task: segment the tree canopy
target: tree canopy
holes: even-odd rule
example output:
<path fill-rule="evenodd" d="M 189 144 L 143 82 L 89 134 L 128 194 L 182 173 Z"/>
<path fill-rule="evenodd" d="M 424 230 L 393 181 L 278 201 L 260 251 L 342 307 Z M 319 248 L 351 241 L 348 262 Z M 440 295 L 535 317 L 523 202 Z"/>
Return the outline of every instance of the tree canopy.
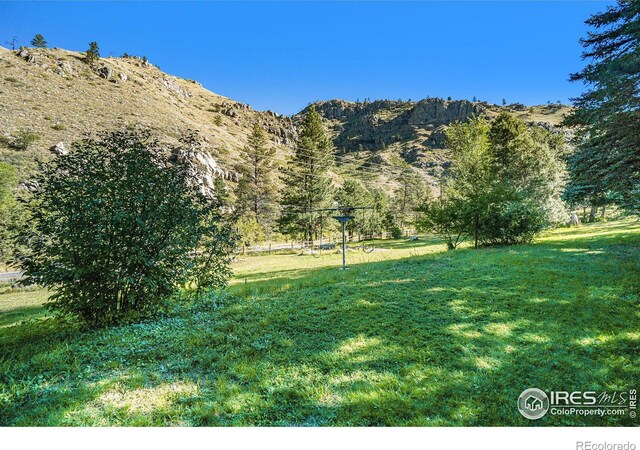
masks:
<path fill-rule="evenodd" d="M 632 0 L 618 0 L 617 5 L 608 7 L 606 11 L 592 16 L 586 22 L 592 29 L 581 42 L 584 49 L 583 58 L 589 62 L 583 70 L 570 76 L 572 81 L 580 81 L 588 87 L 587 91 L 573 101 L 576 108 L 565 122 L 576 127 L 577 150 L 569 159 L 571 182 L 567 195 L 569 201 L 601 202 L 607 196 L 615 200 L 627 210 L 640 211 L 640 133 L 640 35 L 640 3 Z"/>

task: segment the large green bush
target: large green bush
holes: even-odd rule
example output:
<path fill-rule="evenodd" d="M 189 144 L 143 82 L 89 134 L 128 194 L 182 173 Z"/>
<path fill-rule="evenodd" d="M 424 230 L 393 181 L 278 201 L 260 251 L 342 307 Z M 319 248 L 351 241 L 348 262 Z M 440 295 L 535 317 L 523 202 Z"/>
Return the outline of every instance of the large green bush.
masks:
<path fill-rule="evenodd" d="M 521 198 L 511 198 L 489 204 L 483 214 L 479 236 L 481 245 L 512 245 L 530 242 L 535 236 L 542 231 L 547 224 L 542 210 L 539 205 Z"/>
<path fill-rule="evenodd" d="M 155 311 L 184 284 L 194 279 L 210 281 L 218 285 L 224 284 L 229 277 L 228 260 L 223 253 L 227 249 L 217 244 L 228 237 L 220 223 L 216 202 L 203 198 L 189 181 L 185 167 L 167 162 L 169 153 L 145 132 L 123 131 L 102 134 L 97 139 L 86 139 L 75 144 L 71 154 L 56 159 L 44 167 L 38 181 L 40 188 L 30 202 L 33 216 L 33 229 L 25 238 L 30 244 L 29 252 L 22 260 L 26 275 L 25 283 L 37 283 L 53 290 L 51 306 L 61 313 L 77 317 L 90 325 L 110 324 L 145 315 Z"/>

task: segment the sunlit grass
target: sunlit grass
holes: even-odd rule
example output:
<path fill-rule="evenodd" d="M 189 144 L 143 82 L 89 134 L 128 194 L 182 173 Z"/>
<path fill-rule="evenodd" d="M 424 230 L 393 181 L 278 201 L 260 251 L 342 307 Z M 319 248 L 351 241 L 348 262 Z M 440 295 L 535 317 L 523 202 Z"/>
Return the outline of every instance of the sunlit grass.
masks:
<path fill-rule="evenodd" d="M 177 308 L 165 318 L 140 324 L 85 333 L 54 321 L 41 321 L 44 292 L 19 292 L 0 295 L 0 425 L 289 425 L 637 425 L 627 417 L 546 416 L 535 423 L 523 418 L 516 409 L 517 396 L 527 387 L 563 390 L 624 390 L 638 387 L 640 366 L 640 223 L 630 220 L 549 231 L 532 245 L 474 250 L 466 247 L 449 253 L 438 239 L 382 242 L 383 250 L 368 254 L 353 250 L 348 255 L 350 270 L 338 271 L 342 255 L 268 255 L 244 257 L 235 264 L 235 280 L 225 293 Z"/>

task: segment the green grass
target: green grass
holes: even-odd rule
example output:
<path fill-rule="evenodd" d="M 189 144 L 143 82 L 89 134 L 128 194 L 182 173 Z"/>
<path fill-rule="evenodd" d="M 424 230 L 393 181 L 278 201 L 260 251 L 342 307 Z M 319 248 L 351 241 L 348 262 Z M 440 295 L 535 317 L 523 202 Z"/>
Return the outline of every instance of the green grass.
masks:
<path fill-rule="evenodd" d="M 236 277 L 227 292 L 177 308 L 165 319 L 111 329 L 83 332 L 53 320 L 42 320 L 37 306 L 46 295 L 34 293 L 0 295 L 0 425 L 520 425 L 637 425 L 636 419 L 613 417 L 546 416 L 536 422 L 522 418 L 516 408 L 516 399 L 527 386 L 550 390 L 625 390 L 638 387 L 640 373 L 640 222 L 628 220 L 549 232 L 533 245 L 447 252 L 437 239 L 386 242 L 383 250 L 368 254 L 350 251 L 351 270 L 336 271 L 341 255 L 313 256 L 279 255 L 248 257 L 236 264 Z M 8 325 L 33 313 L 31 321 Z"/>

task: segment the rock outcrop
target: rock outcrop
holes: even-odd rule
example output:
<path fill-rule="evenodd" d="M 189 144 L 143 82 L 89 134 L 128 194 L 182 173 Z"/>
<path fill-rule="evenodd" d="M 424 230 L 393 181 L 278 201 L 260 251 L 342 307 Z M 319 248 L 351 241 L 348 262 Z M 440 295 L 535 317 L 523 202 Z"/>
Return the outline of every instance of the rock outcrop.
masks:
<path fill-rule="evenodd" d="M 61 142 L 56 143 L 50 150 L 55 154 L 59 156 L 63 156 L 68 154 L 70 152 L 64 147 L 64 142 L 60 141 Z"/>

